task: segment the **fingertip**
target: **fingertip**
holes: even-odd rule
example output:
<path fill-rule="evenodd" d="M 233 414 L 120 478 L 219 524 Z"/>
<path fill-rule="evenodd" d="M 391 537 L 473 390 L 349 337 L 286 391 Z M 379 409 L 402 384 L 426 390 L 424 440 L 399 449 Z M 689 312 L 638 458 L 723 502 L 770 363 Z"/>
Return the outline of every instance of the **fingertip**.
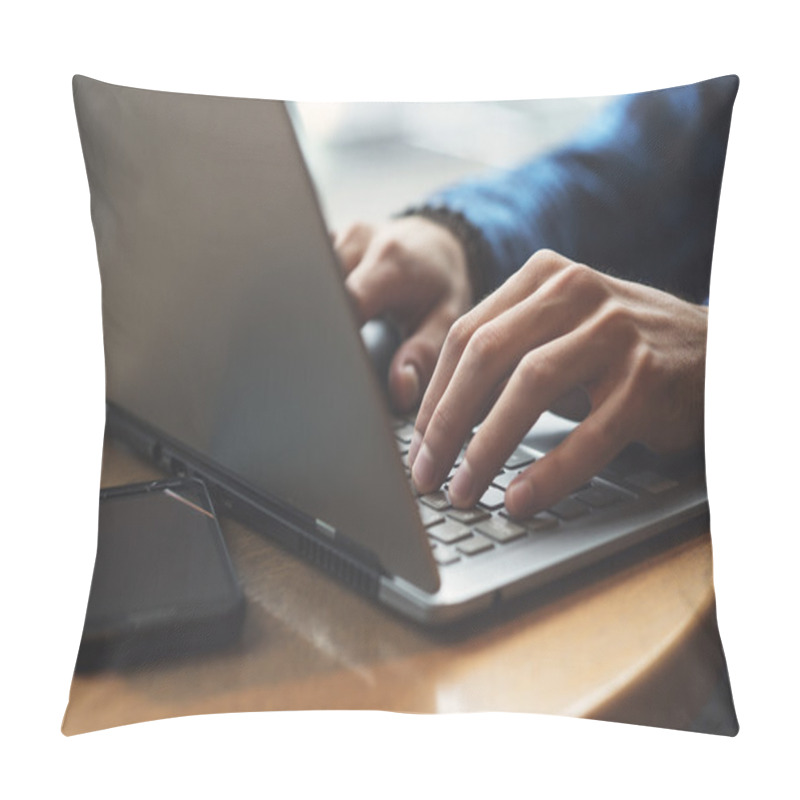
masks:
<path fill-rule="evenodd" d="M 396 353 L 390 371 L 390 392 L 399 409 L 404 413 L 413 411 L 420 405 L 435 366 L 437 353 L 427 340 L 424 332 L 417 330 L 401 344 Z"/>
<path fill-rule="evenodd" d="M 435 489 L 435 465 L 433 456 L 427 444 L 423 442 L 420 448 L 412 468 L 412 480 L 415 486 L 420 493 L 424 494 Z"/>
<path fill-rule="evenodd" d="M 523 477 L 519 477 L 508 486 L 505 495 L 505 506 L 509 513 L 514 517 L 523 518 L 532 514 L 537 510 L 535 506 L 535 493 L 529 481 Z"/>
<path fill-rule="evenodd" d="M 474 496 L 476 480 L 470 464 L 465 458 L 456 471 L 449 485 L 449 495 L 454 506 L 458 508 L 469 508 L 475 504 Z"/>

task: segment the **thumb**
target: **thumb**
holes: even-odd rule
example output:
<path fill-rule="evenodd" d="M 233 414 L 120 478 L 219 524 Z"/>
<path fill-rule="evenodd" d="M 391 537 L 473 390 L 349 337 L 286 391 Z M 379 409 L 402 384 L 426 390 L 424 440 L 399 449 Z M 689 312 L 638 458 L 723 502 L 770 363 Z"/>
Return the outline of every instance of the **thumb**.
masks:
<path fill-rule="evenodd" d="M 397 350 L 390 366 L 388 380 L 390 397 L 396 409 L 401 413 L 408 413 L 417 407 L 431 378 L 443 344 L 452 322 L 451 315 L 442 309 L 438 309 L 429 315 L 410 337 Z"/>

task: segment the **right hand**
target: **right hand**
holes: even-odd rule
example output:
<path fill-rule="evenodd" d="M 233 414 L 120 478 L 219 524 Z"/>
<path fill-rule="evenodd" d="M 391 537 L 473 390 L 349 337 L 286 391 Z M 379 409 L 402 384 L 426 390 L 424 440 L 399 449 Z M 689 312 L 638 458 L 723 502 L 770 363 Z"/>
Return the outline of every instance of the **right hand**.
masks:
<path fill-rule="evenodd" d="M 334 245 L 342 263 L 346 277 L 345 284 L 354 301 L 360 325 L 377 316 L 388 316 L 400 327 L 404 340 L 394 356 L 389 372 L 389 391 L 392 402 L 398 411 L 404 413 L 413 410 L 419 402 L 432 376 L 438 356 L 451 325 L 471 307 L 473 298 L 464 250 L 453 234 L 443 226 L 422 217 L 408 216 L 377 225 L 356 223 L 334 238 Z"/>
<path fill-rule="evenodd" d="M 547 508 L 590 479 L 631 442 L 640 442 L 656 453 L 676 452 L 703 444 L 704 394 L 708 309 L 643 284 L 617 279 L 551 251 L 540 250 L 517 272 L 452 327 L 418 413 L 408 455 L 413 481 L 421 495 L 440 488 L 475 423 L 481 422 L 449 484 L 449 498 L 455 508 L 468 508 L 477 503 L 508 457 L 542 413 L 570 389 L 585 393 L 591 411 L 566 439 L 519 474 L 505 491 L 505 507 L 513 517 L 525 518 Z"/>

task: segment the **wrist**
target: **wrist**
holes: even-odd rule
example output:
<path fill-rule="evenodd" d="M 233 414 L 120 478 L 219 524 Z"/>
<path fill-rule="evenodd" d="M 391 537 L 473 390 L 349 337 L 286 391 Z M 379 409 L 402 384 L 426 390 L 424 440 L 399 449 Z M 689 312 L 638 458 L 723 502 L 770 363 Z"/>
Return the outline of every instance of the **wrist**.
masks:
<path fill-rule="evenodd" d="M 410 208 L 398 215 L 399 218 L 416 217 L 430 221 L 447 231 L 454 242 L 458 244 L 465 263 L 467 277 L 471 291 L 473 303 L 480 301 L 489 291 L 491 286 L 489 277 L 492 271 L 493 257 L 489 246 L 480 230 L 470 222 L 462 213 L 443 206 L 424 205 Z"/>

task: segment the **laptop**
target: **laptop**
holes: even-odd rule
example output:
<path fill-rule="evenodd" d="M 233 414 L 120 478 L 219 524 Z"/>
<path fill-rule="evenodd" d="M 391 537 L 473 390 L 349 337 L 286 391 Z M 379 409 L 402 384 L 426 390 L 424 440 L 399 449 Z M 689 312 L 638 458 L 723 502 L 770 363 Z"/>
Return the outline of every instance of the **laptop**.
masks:
<path fill-rule="evenodd" d="M 445 491 L 418 498 L 410 484 L 406 459 L 413 421 L 392 417 L 372 356 L 386 346 L 378 322 L 360 332 L 313 185 L 284 102 L 181 94 L 120 87 L 76 75 L 72 86 L 91 196 L 91 213 L 101 274 L 106 365 L 107 431 L 170 473 L 194 475 L 208 484 L 218 510 L 243 520 L 363 594 L 418 622 L 433 625 L 452 622 L 547 584 L 708 511 L 702 451 L 689 458 L 659 459 L 643 448 L 630 447 L 601 474 L 560 503 L 530 520 L 511 520 L 503 513 L 502 491 L 515 474 L 567 436 L 574 424 L 546 413 L 513 454 L 479 505 L 467 512 L 450 508 Z"/>

